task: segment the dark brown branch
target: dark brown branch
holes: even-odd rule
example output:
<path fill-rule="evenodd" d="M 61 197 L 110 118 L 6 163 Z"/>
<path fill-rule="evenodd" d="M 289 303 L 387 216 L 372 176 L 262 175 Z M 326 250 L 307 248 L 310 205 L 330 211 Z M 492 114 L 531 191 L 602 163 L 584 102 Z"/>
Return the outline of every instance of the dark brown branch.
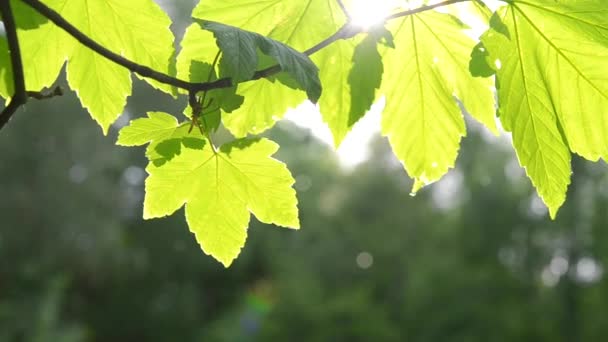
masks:
<path fill-rule="evenodd" d="M 56 86 L 53 90 L 33 91 L 28 91 L 26 92 L 28 96 L 28 97 L 33 98 L 38 100 L 42 100 L 52 98 L 57 96 L 61 96 L 64 94 L 61 86 Z"/>
<path fill-rule="evenodd" d="M 26 103 L 28 97 L 26 92 L 24 74 L 19 44 L 14 17 L 12 11 L 9 0 L 0 0 L 0 12 L 2 16 L 9 49 L 14 86 L 14 93 L 8 105 L 0 114 L 0 129 L 2 129 L 7 123 L 20 106 Z"/>

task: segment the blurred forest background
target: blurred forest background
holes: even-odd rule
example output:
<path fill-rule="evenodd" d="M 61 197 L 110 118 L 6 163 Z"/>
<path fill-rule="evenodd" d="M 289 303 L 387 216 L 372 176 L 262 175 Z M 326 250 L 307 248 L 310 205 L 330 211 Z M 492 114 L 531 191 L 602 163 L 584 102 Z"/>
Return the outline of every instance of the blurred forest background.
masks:
<path fill-rule="evenodd" d="M 457 165 L 444 180 L 410 197 L 411 182 L 382 138 L 374 140 L 371 159 L 351 170 L 344 170 L 329 147 L 317 141 L 310 132 L 284 121 L 267 134 L 282 145 L 278 158 L 287 163 L 295 178 L 303 229 L 293 232 L 252 222 L 247 245 L 233 266 L 227 270 L 202 252 L 186 226 L 182 211 L 167 219 L 145 221 L 141 220 L 145 161 L 143 150 L 114 146 L 119 127 L 153 109 L 181 113 L 186 103 L 161 96 L 138 81 L 127 110 L 106 138 L 81 107 L 73 93 L 43 102 L 31 101 L 0 134 L 0 341 L 507 341 L 603 341 L 608 337 L 608 282 L 603 271 L 608 262 L 608 176 L 606 165 L 575 160 L 573 181 L 566 205 L 552 223 L 517 162 L 510 146 L 481 132 L 471 123 Z M 172 1 L 175 7 L 167 7 L 176 22 L 175 31 L 180 35 L 193 5 L 190 1 Z"/>

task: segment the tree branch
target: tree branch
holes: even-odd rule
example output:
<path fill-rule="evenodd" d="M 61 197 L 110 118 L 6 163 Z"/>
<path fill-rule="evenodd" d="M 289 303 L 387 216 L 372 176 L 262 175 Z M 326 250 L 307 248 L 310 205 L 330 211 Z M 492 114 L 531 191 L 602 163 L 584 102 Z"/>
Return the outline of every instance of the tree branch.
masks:
<path fill-rule="evenodd" d="M 7 38 L 10 55 L 14 86 L 14 94 L 6 108 L 0 113 L 0 129 L 2 129 L 7 123 L 20 106 L 26 103 L 28 96 L 26 92 L 23 68 L 19 44 L 14 17 L 12 11 L 9 0 L 0 0 L 0 12 L 2 15 L 4 26 Z"/>
<path fill-rule="evenodd" d="M 231 78 L 224 78 L 209 82 L 195 83 L 180 79 L 137 63 L 109 50 L 76 28 L 58 13 L 38 0 L 21 0 L 42 15 L 69 34 L 85 46 L 102 56 L 120 65 L 141 76 L 188 91 L 191 106 L 194 102 L 196 93 L 214 89 L 231 87 L 233 84 Z M 335 33 L 321 42 L 303 52 L 307 57 L 339 40 L 347 39 L 364 32 L 364 28 L 353 26 L 350 20 Z M 385 18 L 386 21 L 430 10 L 451 4 L 472 0 L 449 0 L 443 2 L 393 14 Z M 281 71 L 280 65 L 275 65 L 262 70 L 256 71 L 250 81 L 268 77 Z M 341 0 L 337 0 L 339 5 L 348 18 L 349 15 Z M 0 0 L 3 4 L 8 1 Z"/>
<path fill-rule="evenodd" d="M 190 89 L 192 84 L 155 70 L 143 65 L 136 63 L 109 50 L 86 35 L 66 20 L 57 12 L 41 2 L 37 0 L 21 0 L 69 34 L 82 44 L 109 60 L 128 69 L 133 72 L 141 76 L 153 79 L 164 84 L 167 84 L 184 89 Z"/>

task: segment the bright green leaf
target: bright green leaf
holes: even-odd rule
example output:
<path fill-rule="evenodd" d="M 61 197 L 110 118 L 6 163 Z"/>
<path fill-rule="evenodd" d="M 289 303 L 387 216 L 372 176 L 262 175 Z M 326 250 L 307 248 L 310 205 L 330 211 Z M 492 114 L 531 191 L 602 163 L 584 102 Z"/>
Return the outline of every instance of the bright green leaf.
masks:
<path fill-rule="evenodd" d="M 46 87 L 50 87 L 56 80 L 64 64 L 72 52 L 77 42 L 61 29 L 49 21 L 44 22 L 43 17 L 33 10 L 28 7 L 22 9 L 22 17 L 26 18 L 30 21 L 36 21 L 41 24 L 34 29 L 19 29 L 18 34 L 21 50 L 23 64 L 28 66 L 24 70 L 25 83 L 28 90 L 38 91 Z M 68 9 L 67 4 L 68 0 L 50 0 L 45 2 L 46 5 L 62 13 L 66 13 Z M 26 7 L 22 3 L 21 7 Z"/>
<path fill-rule="evenodd" d="M 76 48 L 71 58 L 67 68 L 67 79 L 71 88 L 78 92 L 78 96 L 83 106 L 87 108 L 92 117 L 98 122 L 105 134 L 110 126 L 118 117 L 122 112 L 126 104 L 127 97 L 131 92 L 132 83 L 130 73 L 125 69 L 107 60 L 90 50 L 83 48 Z"/>
<path fill-rule="evenodd" d="M 181 79 L 186 79 L 192 82 L 203 82 L 207 81 L 213 61 L 219 50 L 215 42 L 214 36 L 211 32 L 204 30 L 197 24 L 191 24 L 186 30 L 180 44 L 181 48 L 177 58 L 176 69 L 177 67 L 177 77 Z"/>
<path fill-rule="evenodd" d="M 492 22 L 493 28 L 484 35 L 483 41 L 490 54 L 490 64 L 497 65 L 498 90 L 500 118 L 505 128 L 513 133 L 513 140 L 520 161 L 553 217 L 564 201 L 571 174 L 569 149 L 591 160 L 608 157 L 608 53 L 608 10 L 603 3 L 596 1 L 580 1 L 568 3 L 545 0 L 532 2 L 518 1 L 501 10 Z"/>
<path fill-rule="evenodd" d="M 189 146 L 193 148 L 202 148 L 205 142 L 203 137 L 198 129 L 191 129 L 190 123 L 184 123 L 180 124 L 174 117 L 166 113 L 158 112 L 149 112 L 147 118 L 140 118 L 131 121 L 129 125 L 122 128 L 119 134 L 117 145 L 126 146 L 138 146 L 150 143 L 146 150 L 146 155 L 153 165 L 159 166 L 165 163 L 181 153 L 181 145 Z"/>
<path fill-rule="evenodd" d="M 144 204 L 144 217 L 148 219 L 170 215 L 185 204 L 188 225 L 205 253 L 211 255 L 227 267 L 238 255 L 245 242 L 251 211 L 261 222 L 294 228 L 298 228 L 297 200 L 292 186 L 294 181 L 285 165 L 270 157 L 278 150 L 278 145 L 266 139 L 256 140 L 244 139 L 225 145 L 216 153 L 208 143 L 203 146 L 194 147 L 183 145 L 179 154 L 161 166 L 151 163 L 146 169 L 150 175 L 146 181 L 146 194 Z"/>
<path fill-rule="evenodd" d="M 56 78 L 65 60 L 68 59 L 67 75 L 70 87 L 77 92 L 81 102 L 106 133 L 109 126 L 123 111 L 127 96 L 131 93 L 131 72 L 107 60 L 81 45 L 48 21 L 36 29 L 20 30 L 19 34 L 24 53 L 23 62 L 33 69 L 26 68 L 26 85 L 29 90 L 36 90 L 51 85 Z M 171 21 L 165 12 L 151 0 L 121 1 L 117 0 L 95 1 L 69 0 L 49 0 L 44 3 L 59 13 L 68 21 L 103 46 L 132 60 L 161 72 L 170 73 L 170 63 L 173 53 L 173 36 L 169 28 Z M 158 88 L 171 93 L 170 87 L 151 80 L 145 80 Z"/>
<path fill-rule="evenodd" d="M 491 79 L 473 78 L 470 73 L 468 64 L 470 52 L 476 43 L 462 32 L 465 27 L 450 15 L 429 11 L 416 15 L 410 16 L 389 27 L 394 36 L 395 49 L 386 49 L 383 60 L 385 69 L 381 90 L 386 96 L 386 106 L 382 121 L 382 133 L 387 136 L 397 157 L 404 165 L 409 175 L 416 179 L 414 191 L 441 178 L 455 163 L 461 137 L 465 135 L 465 127 L 461 112 L 454 97 L 460 99 L 469 112 L 493 131 L 496 131 L 494 119 L 494 105 Z"/>
<path fill-rule="evenodd" d="M 290 88 L 277 81 L 266 79 L 261 79 L 254 82 L 247 82 L 238 85 L 238 93 L 244 97 L 244 101 L 242 106 L 229 115 L 224 116 L 223 121 L 224 125 L 229 129 L 231 133 L 237 137 L 244 137 L 249 133 L 254 134 L 258 134 L 263 132 L 274 125 L 276 121 L 280 120 L 285 113 L 290 108 L 294 108 L 306 99 L 305 94 L 299 91 Z"/>
<path fill-rule="evenodd" d="M 177 119 L 173 116 L 162 112 L 149 112 L 147 118 L 143 118 L 132 120 L 129 125 L 121 129 L 118 137 L 117 144 L 123 146 L 140 146 L 151 142 L 163 140 L 169 138 L 179 126 Z"/>

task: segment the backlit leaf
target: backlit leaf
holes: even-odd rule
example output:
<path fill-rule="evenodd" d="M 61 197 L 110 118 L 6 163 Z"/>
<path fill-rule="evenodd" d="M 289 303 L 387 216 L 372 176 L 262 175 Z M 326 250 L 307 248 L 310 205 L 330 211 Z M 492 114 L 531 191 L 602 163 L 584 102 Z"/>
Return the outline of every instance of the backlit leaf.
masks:
<path fill-rule="evenodd" d="M 494 105 L 491 79 L 472 77 L 469 71 L 469 56 L 475 42 L 463 33 L 465 26 L 450 15 L 430 11 L 410 16 L 388 27 L 394 35 L 395 49 L 387 48 L 384 53 L 383 60 L 385 69 L 381 91 L 387 98 L 382 121 L 382 133 L 388 137 L 394 152 L 407 171 L 416 181 L 414 191 L 441 178 L 455 163 L 461 137 L 465 135 L 465 127 L 461 112 L 455 98 L 459 98 L 469 112 L 493 131 L 496 131 L 494 120 Z"/>
<path fill-rule="evenodd" d="M 593 1 L 559 2 L 545 0 L 532 2 L 517 1 L 499 11 L 492 21 L 492 28 L 483 36 L 483 41 L 489 52 L 489 65 L 497 65 L 498 92 L 500 117 L 504 127 L 513 134 L 513 141 L 521 164 L 525 169 L 553 217 L 564 201 L 570 178 L 570 150 L 592 160 L 608 157 L 608 48 L 608 9 L 603 2 Z"/>
<path fill-rule="evenodd" d="M 172 135 L 179 126 L 177 119 L 173 116 L 162 112 L 149 112 L 147 118 L 143 118 L 132 120 L 129 125 L 120 130 L 117 144 L 123 146 L 140 146 L 152 142 L 164 140 L 172 136 Z"/>
<path fill-rule="evenodd" d="M 26 85 L 29 90 L 38 90 L 53 83 L 67 58 L 67 76 L 70 87 L 77 92 L 81 102 L 106 133 L 109 125 L 123 112 L 127 97 L 131 92 L 131 80 L 130 71 L 107 60 L 74 40 L 50 22 L 46 22 L 35 29 L 20 30 L 19 34 L 24 53 L 23 62 L 33 69 L 26 69 Z M 49 0 L 44 3 L 52 8 L 78 29 L 105 47 L 134 61 L 165 73 L 170 73 L 170 63 L 173 53 L 173 36 L 169 28 L 171 21 L 165 12 L 151 0 L 142 0 L 122 1 L 116 0 L 96 1 L 74 0 Z M 167 92 L 172 92 L 171 88 L 150 80 L 146 80 L 154 86 Z"/>
<path fill-rule="evenodd" d="M 278 150 L 278 145 L 266 139 L 243 139 L 225 145 L 216 153 L 208 143 L 195 146 L 182 145 L 178 155 L 160 166 L 150 163 L 146 169 L 150 175 L 146 181 L 146 194 L 144 204 L 144 217 L 148 219 L 170 215 L 185 204 L 186 219 L 190 228 L 205 253 L 211 255 L 227 267 L 238 255 L 245 242 L 251 212 L 262 222 L 293 228 L 298 228 L 297 200 L 292 186 L 294 181 L 285 165 L 270 157 Z"/>
<path fill-rule="evenodd" d="M 56 80 L 64 64 L 71 54 L 78 43 L 61 29 L 51 22 L 46 21 L 34 29 L 19 29 L 18 34 L 21 50 L 23 64 L 29 66 L 24 69 L 25 83 L 28 90 L 38 91 L 46 87 L 50 87 Z M 67 13 L 69 10 L 68 4 L 69 0 L 50 0 L 45 2 L 46 5 L 63 14 Z M 27 8 L 23 10 L 23 17 L 34 18 L 39 18 L 38 20 L 43 21 L 41 16 L 32 9 Z"/>

